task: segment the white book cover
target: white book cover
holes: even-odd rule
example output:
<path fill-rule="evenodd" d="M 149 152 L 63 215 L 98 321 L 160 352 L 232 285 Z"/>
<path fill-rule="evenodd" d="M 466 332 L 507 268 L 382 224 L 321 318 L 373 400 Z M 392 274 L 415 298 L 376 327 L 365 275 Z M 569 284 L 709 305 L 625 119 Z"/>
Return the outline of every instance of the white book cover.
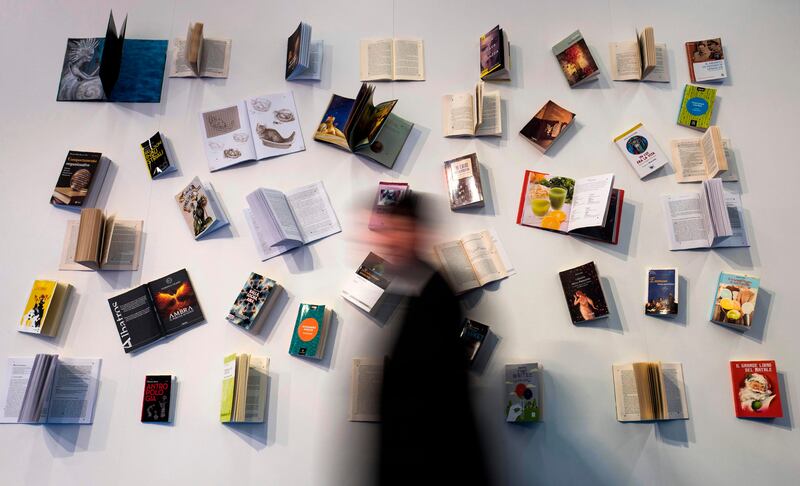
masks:
<path fill-rule="evenodd" d="M 615 138 L 614 141 L 629 163 L 636 172 L 638 176 L 642 179 L 654 172 L 668 163 L 667 157 L 661 150 L 653 136 L 639 123 L 632 128 Z"/>

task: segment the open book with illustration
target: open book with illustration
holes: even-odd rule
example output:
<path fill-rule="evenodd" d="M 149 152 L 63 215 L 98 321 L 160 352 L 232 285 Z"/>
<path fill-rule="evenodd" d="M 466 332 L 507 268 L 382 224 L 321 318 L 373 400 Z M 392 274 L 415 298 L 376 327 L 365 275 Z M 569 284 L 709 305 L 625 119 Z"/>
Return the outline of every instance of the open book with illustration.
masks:
<path fill-rule="evenodd" d="M 526 170 L 524 179 L 517 217 L 517 224 L 594 239 L 616 245 L 618 238 L 624 194 L 623 190 L 613 188 L 614 174 L 606 174 L 575 179 Z"/>
<path fill-rule="evenodd" d="M 314 136 L 314 140 L 331 144 L 350 152 L 367 157 L 389 168 L 393 166 L 414 125 L 391 112 L 398 101 L 393 100 L 374 105 L 373 100 L 374 85 L 363 83 L 355 99 L 346 98 L 334 94 Z"/>
<path fill-rule="evenodd" d="M 701 248 L 748 247 L 749 243 L 743 220 L 743 210 L 740 195 L 733 192 L 724 190 L 721 179 L 716 178 L 703 181 L 701 193 L 693 193 L 666 195 L 662 196 L 666 225 L 668 233 L 670 250 L 683 250 Z"/>
<path fill-rule="evenodd" d="M 723 139 L 719 127 L 715 125 L 709 127 L 701 137 L 689 139 L 679 139 L 671 141 L 672 157 L 676 181 L 680 183 L 691 182 L 699 182 L 713 178 L 720 178 L 723 182 L 738 181 L 738 175 L 735 169 L 735 158 L 729 139 Z"/>
<path fill-rule="evenodd" d="M 362 40 L 360 44 L 360 80 L 365 81 L 397 80 L 412 81 L 425 81 L 424 66 L 424 55 L 423 40 L 413 39 L 385 38 L 387 39 Z"/>
<path fill-rule="evenodd" d="M 689 419 L 682 367 L 681 363 L 643 362 L 636 362 L 627 364 L 616 364 L 612 366 L 617 420 L 621 422 L 633 422 L 680 419 Z"/>
<path fill-rule="evenodd" d="M 211 184 L 205 185 L 196 177 L 174 197 L 183 217 L 195 240 L 202 239 L 217 230 L 229 225 L 228 217 L 219 202 L 218 196 Z"/>
<path fill-rule="evenodd" d="M 633 80 L 659 82 L 669 82 L 668 64 L 667 59 L 666 44 L 655 44 L 653 27 L 645 27 L 641 33 L 636 33 L 637 40 L 610 43 L 610 67 L 612 80 L 620 81 Z"/>
<path fill-rule="evenodd" d="M 494 230 L 485 230 L 480 232 L 467 235 L 463 238 L 434 246 L 434 250 L 446 277 L 456 294 L 460 294 L 472 289 L 478 288 L 491 282 L 503 279 L 516 273 L 505 251 Z"/>
<path fill-rule="evenodd" d="M 302 22 L 288 39 L 287 44 L 287 58 L 285 80 L 320 80 L 324 46 L 323 40 L 311 41 L 311 25 Z"/>
<path fill-rule="evenodd" d="M 80 219 L 68 222 L 60 263 L 59 270 L 127 270 L 134 271 L 138 269 L 140 258 L 143 220 L 118 220 L 113 215 L 105 217 L 99 208 L 83 208 Z"/>
<path fill-rule="evenodd" d="M 186 39 L 175 39 L 171 67 L 169 73 L 169 77 L 198 77 L 227 78 L 229 69 L 231 48 L 231 39 L 215 39 L 205 38 L 203 34 L 204 23 L 197 22 L 189 24 Z"/>
<path fill-rule="evenodd" d="M 468 92 L 451 95 L 445 95 L 442 100 L 442 115 L 444 137 L 461 136 L 502 136 L 501 102 L 499 91 L 484 92 L 484 82 L 480 81 L 476 86 L 474 92 Z"/>

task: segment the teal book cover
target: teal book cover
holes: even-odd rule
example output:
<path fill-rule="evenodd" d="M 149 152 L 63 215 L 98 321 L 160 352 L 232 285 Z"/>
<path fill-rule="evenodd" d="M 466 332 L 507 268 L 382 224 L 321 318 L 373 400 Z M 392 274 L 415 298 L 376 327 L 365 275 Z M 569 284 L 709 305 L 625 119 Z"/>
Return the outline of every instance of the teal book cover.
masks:
<path fill-rule="evenodd" d="M 300 304 L 289 351 L 290 355 L 321 359 L 324 348 L 325 334 L 327 330 L 325 327 L 325 305 L 304 304 Z"/>
<path fill-rule="evenodd" d="M 510 364 L 505 367 L 506 378 L 505 382 L 506 398 L 506 422 L 521 423 L 539 422 L 541 418 L 541 385 L 540 381 L 541 369 L 538 363 L 528 363 L 524 364 Z"/>
<path fill-rule="evenodd" d="M 710 320 L 716 323 L 746 330 L 752 326 L 752 320 L 755 309 L 760 282 L 758 277 L 740 274 L 721 272 L 714 298 Z"/>
<path fill-rule="evenodd" d="M 711 126 L 711 121 L 717 89 L 692 85 L 686 85 L 683 96 L 677 122 L 680 125 L 695 129 L 704 130 Z"/>

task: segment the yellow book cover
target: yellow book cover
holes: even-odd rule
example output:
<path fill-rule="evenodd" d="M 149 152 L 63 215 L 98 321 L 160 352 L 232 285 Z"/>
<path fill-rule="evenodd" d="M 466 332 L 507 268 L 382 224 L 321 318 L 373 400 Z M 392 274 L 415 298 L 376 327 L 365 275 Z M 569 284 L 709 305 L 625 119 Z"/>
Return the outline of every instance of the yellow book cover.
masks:
<path fill-rule="evenodd" d="M 35 280 L 19 325 L 19 330 L 26 332 L 36 333 L 40 333 L 43 324 L 57 286 L 57 281 L 39 280 Z"/>
<path fill-rule="evenodd" d="M 235 381 L 237 358 L 235 353 L 225 357 L 224 362 L 220 414 L 220 421 L 224 423 L 233 421 L 233 416 L 235 385 Z"/>

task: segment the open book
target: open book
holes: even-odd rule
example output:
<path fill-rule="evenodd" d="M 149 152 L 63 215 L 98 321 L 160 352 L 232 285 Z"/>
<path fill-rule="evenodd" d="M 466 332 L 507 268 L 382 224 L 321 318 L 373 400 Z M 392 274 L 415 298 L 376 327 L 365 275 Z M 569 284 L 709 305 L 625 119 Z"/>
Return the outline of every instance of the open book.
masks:
<path fill-rule="evenodd" d="M 480 37 L 480 57 L 481 79 L 488 80 L 509 80 L 510 76 L 511 58 L 510 47 L 507 35 L 505 31 L 498 25 L 488 32 Z"/>
<path fill-rule="evenodd" d="M 384 359 L 378 358 L 353 358 L 352 363 L 351 380 L 349 421 L 360 422 L 380 422 L 380 399 L 384 373 Z"/>
<path fill-rule="evenodd" d="M 360 80 L 365 81 L 394 80 L 424 81 L 424 54 L 423 41 L 416 39 L 396 39 L 388 38 L 375 40 L 362 40 L 360 44 Z"/>
<path fill-rule="evenodd" d="M 691 182 L 698 182 L 717 177 L 726 182 L 738 180 L 738 175 L 734 169 L 734 156 L 728 139 L 722 139 L 719 127 L 714 125 L 709 127 L 702 137 L 691 139 L 680 139 L 671 141 L 672 156 L 675 173 L 676 181 L 680 183 Z"/>
<path fill-rule="evenodd" d="M 682 367 L 681 363 L 641 362 L 626 364 L 616 364 L 612 366 L 617 420 L 623 422 L 684 419 L 688 419 L 688 413 Z"/>
<path fill-rule="evenodd" d="M 60 326 L 62 315 L 72 287 L 70 284 L 51 280 L 35 280 L 18 326 L 18 331 L 27 333 L 44 335 L 52 337 L 56 335 Z"/>
<path fill-rule="evenodd" d="M 289 154 L 305 150 L 300 124 L 292 92 L 286 92 L 249 98 L 230 106 L 201 113 L 200 120 L 204 146 L 210 170 L 213 171 L 251 160 L 257 160 Z"/>
<path fill-rule="evenodd" d="M 60 358 L 56 355 L 38 354 L 34 357 L 8 358 L 4 381 L 0 388 L 0 423 L 13 423 L 92 424 L 98 388 L 101 359 L 79 358 Z"/>
<path fill-rule="evenodd" d="M 609 44 L 611 62 L 610 66 L 612 79 L 619 81 L 633 80 L 659 82 L 669 82 L 667 55 L 665 44 L 655 44 L 653 27 L 645 27 L 643 31 L 636 34 L 638 40 L 622 42 L 616 42 Z"/>
<path fill-rule="evenodd" d="M 229 221 L 219 201 L 213 186 L 203 184 L 197 176 L 190 183 L 175 196 L 176 201 L 183 217 L 195 240 L 203 238 L 211 233 L 228 225 Z"/>
<path fill-rule="evenodd" d="M 197 22 L 189 25 L 186 39 L 175 39 L 172 60 L 169 77 L 195 77 L 228 78 L 231 48 L 231 39 L 217 39 L 203 38 L 203 23 Z"/>
<path fill-rule="evenodd" d="M 666 225 L 668 233 L 670 250 L 681 250 L 701 248 L 748 247 L 749 243 L 743 221 L 743 210 L 739 194 L 724 190 L 721 179 L 711 179 L 702 182 L 702 192 L 662 196 Z"/>
<path fill-rule="evenodd" d="M 442 100 L 443 130 L 445 137 L 460 136 L 502 136 L 501 104 L 499 91 L 484 92 L 484 84 L 481 80 L 476 86 L 474 93 L 467 92 L 454 95 L 445 95 Z"/>
<path fill-rule="evenodd" d="M 347 151 L 367 157 L 389 168 L 393 166 L 414 125 L 391 112 L 398 100 L 387 101 L 374 106 L 372 100 L 374 85 L 363 83 L 355 99 L 346 98 L 334 94 L 314 136 L 314 140 L 331 144 Z"/>
<path fill-rule="evenodd" d="M 220 423 L 263 423 L 267 399 L 269 358 L 242 353 L 229 355 L 224 358 L 224 363 L 220 412 Z"/>
<path fill-rule="evenodd" d="M 256 245 L 261 260 L 267 260 L 295 248 L 340 232 L 341 227 L 324 186 L 321 181 L 284 192 L 272 189 L 260 188 L 247 195 L 246 199 L 249 207 L 244 213 Z"/>
<path fill-rule="evenodd" d="M 117 220 L 114 216 L 104 217 L 102 210 L 94 208 L 83 208 L 80 219 L 68 222 L 60 263 L 59 270 L 138 270 L 141 251 L 142 220 Z"/>
<path fill-rule="evenodd" d="M 446 277 L 456 294 L 460 294 L 472 289 L 478 288 L 491 282 L 503 279 L 516 273 L 505 251 L 494 230 L 485 230 L 480 232 L 467 235 L 461 239 L 433 246 L 434 250 Z"/>
<path fill-rule="evenodd" d="M 614 174 L 605 174 L 577 179 L 555 176 L 528 170 L 524 177 L 517 218 L 517 224 L 594 239 L 613 244 L 617 244 L 619 231 L 624 194 L 623 190 L 613 188 Z"/>
<path fill-rule="evenodd" d="M 285 78 L 287 80 L 320 80 L 322 63 L 324 48 L 324 43 L 322 40 L 311 42 L 311 25 L 301 22 L 293 34 L 288 38 L 287 45 L 287 60 Z"/>

